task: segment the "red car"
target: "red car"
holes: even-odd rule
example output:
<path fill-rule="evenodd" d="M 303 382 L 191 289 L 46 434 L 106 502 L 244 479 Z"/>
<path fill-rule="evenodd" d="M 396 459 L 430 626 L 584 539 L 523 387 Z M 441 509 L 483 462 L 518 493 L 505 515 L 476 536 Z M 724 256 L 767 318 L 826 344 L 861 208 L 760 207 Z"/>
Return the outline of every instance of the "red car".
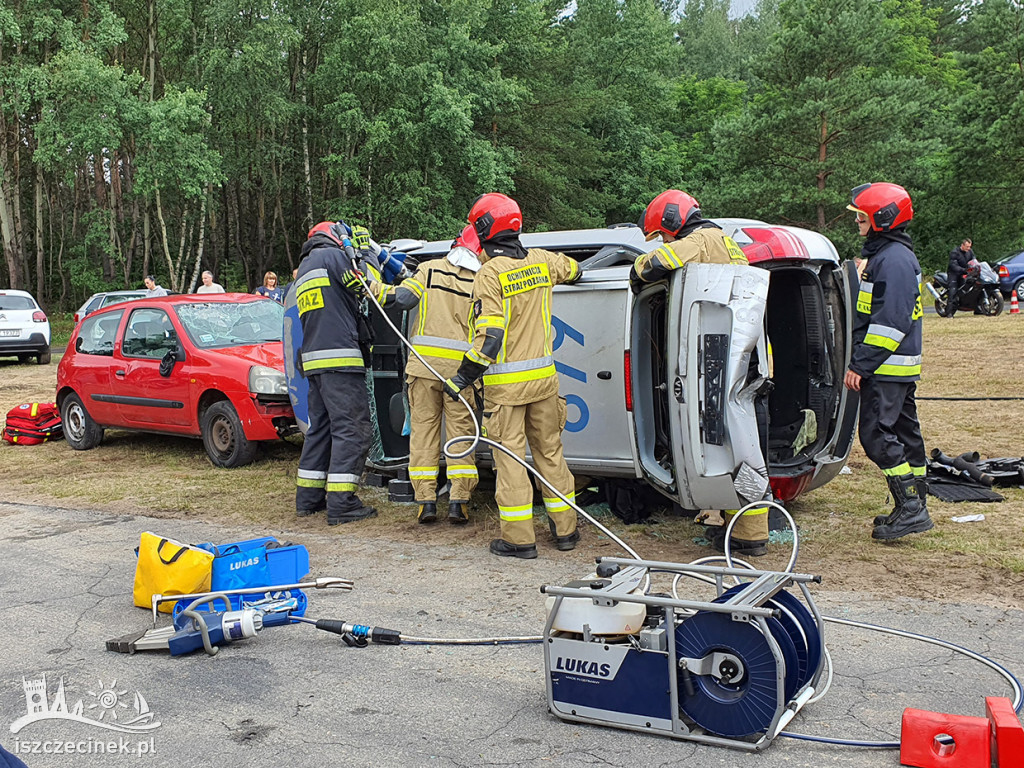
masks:
<path fill-rule="evenodd" d="M 57 371 L 57 398 L 68 443 L 76 450 L 88 450 L 100 444 L 106 427 L 201 437 L 212 464 L 221 467 L 238 467 L 253 461 L 259 441 L 275 440 L 295 431 L 295 422 L 287 394 L 282 346 L 283 306 L 262 296 L 231 294 L 179 295 L 116 304 L 88 315 L 74 331 Z"/>

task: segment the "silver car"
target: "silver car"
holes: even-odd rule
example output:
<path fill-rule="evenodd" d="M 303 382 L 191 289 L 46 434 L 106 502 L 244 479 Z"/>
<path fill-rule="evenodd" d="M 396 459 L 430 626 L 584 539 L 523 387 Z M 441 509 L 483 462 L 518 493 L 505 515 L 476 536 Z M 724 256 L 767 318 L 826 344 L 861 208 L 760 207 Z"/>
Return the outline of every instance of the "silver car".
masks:
<path fill-rule="evenodd" d="M 569 467 L 576 475 L 643 479 L 685 509 L 731 509 L 742 505 L 743 489 L 766 441 L 770 483 L 777 499 L 788 501 L 835 478 L 847 460 L 855 432 L 858 397 L 843 387 L 843 375 L 849 361 L 856 275 L 852 263 L 842 264 L 832 243 L 819 233 L 750 220 L 720 219 L 715 222 L 734 238 L 758 270 L 728 265 L 691 265 L 633 295 L 627 277 L 636 257 L 661 245 L 660 239 L 647 242 L 637 226 L 523 234 L 523 245 L 561 252 L 579 261 L 586 271 L 577 285 L 556 287 L 553 303 L 554 357 L 570 416 L 562 439 Z M 383 323 L 378 323 L 373 366 L 376 408 L 386 459 L 379 463 L 394 470 L 408 453 L 402 397 L 405 351 Z M 409 252 L 410 263 L 445 255 L 451 242 L 398 241 L 394 245 Z M 759 425 L 754 400 L 767 392 L 767 435 Z M 764 320 L 774 369 L 769 378 L 767 349 L 754 356 Z"/>

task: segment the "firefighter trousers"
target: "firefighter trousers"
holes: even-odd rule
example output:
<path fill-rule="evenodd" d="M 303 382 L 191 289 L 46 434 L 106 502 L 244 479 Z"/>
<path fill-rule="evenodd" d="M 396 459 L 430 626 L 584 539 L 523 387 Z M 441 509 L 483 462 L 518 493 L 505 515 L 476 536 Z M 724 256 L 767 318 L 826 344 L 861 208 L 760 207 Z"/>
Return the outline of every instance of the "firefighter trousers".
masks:
<path fill-rule="evenodd" d="M 908 474 L 923 477 L 926 470 L 926 451 L 917 415 L 915 395 L 917 382 L 895 382 L 871 377 L 862 379 L 860 398 L 860 412 L 859 431 L 861 443 L 869 459 L 882 469 L 885 476 L 902 476 Z"/>
<path fill-rule="evenodd" d="M 569 500 L 575 500 L 574 479 L 564 459 L 561 435 L 566 419 L 566 403 L 556 394 L 539 401 L 521 405 L 506 405 L 488 404 L 485 408 L 484 426 L 488 437 L 498 442 L 524 460 L 528 442 L 535 469 Z M 497 476 L 495 496 L 501 523 L 501 538 L 512 545 L 527 545 L 536 543 L 532 515 L 534 488 L 527 470 L 502 451 L 495 449 L 493 453 Z M 542 497 L 547 515 L 554 524 L 558 537 L 571 535 L 576 529 L 576 511 L 542 485 Z"/>
<path fill-rule="evenodd" d="M 364 507 L 356 492 L 363 471 L 371 439 L 371 430 L 368 397 L 364 376 L 361 370 L 357 373 L 328 371 L 310 376 L 308 400 L 309 428 L 305 436 L 298 469 L 296 503 L 297 510 L 318 510 L 326 508 L 329 515 L 353 511 Z"/>
<path fill-rule="evenodd" d="M 417 503 L 436 502 L 440 458 L 442 453 L 441 428 L 443 415 L 445 440 L 458 436 L 474 434 L 473 420 L 469 412 L 461 402 L 452 400 L 444 394 L 442 383 L 438 379 L 409 376 L 407 382 L 410 413 L 410 443 L 409 476 L 414 488 Z M 451 484 L 449 498 L 451 502 L 468 502 L 478 482 L 478 475 L 474 454 L 458 459 L 446 459 L 446 475 Z M 457 453 L 466 450 L 471 444 L 467 441 L 453 445 L 453 451 Z"/>

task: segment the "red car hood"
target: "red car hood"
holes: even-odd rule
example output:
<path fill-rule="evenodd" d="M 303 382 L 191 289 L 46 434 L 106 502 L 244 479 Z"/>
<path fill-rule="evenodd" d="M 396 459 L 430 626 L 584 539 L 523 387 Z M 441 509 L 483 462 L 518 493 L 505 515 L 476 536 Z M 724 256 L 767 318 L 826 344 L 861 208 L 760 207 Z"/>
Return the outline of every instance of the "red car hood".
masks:
<path fill-rule="evenodd" d="M 204 350 L 203 356 L 211 361 L 221 357 L 233 360 L 247 362 L 253 365 L 260 365 L 276 369 L 284 373 L 283 342 L 265 342 L 260 344 L 219 349 Z"/>

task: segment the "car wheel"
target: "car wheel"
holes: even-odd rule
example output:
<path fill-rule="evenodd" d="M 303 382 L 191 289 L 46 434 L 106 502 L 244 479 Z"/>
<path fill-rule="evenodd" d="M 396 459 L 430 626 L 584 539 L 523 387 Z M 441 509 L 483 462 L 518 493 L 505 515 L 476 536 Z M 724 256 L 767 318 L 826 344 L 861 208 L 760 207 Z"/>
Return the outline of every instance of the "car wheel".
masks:
<path fill-rule="evenodd" d="M 1024 302 L 1024 278 L 1015 283 L 1013 288 L 1013 292 L 1017 294 L 1018 302 Z"/>
<path fill-rule="evenodd" d="M 62 403 L 61 411 L 62 425 L 65 438 L 69 445 L 75 450 L 89 450 L 99 445 L 103 437 L 104 431 L 91 417 L 77 394 L 69 394 Z"/>
<path fill-rule="evenodd" d="M 253 462 L 257 449 L 257 444 L 246 437 L 239 418 L 233 406 L 227 401 L 219 401 L 210 406 L 203 415 L 201 426 L 203 443 L 211 462 L 216 466 L 226 468 L 243 466 Z"/>
<path fill-rule="evenodd" d="M 37 357 L 37 364 L 42 365 L 47 365 L 51 363 L 51 352 L 48 347 L 44 352 L 39 353 Z"/>

